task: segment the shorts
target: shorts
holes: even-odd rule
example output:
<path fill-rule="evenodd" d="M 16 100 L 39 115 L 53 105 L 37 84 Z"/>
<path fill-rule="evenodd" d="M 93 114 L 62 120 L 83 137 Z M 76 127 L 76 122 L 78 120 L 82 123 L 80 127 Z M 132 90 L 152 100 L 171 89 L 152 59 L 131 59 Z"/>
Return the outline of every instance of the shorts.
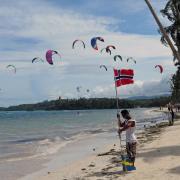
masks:
<path fill-rule="evenodd" d="M 126 145 L 126 149 L 128 158 L 134 162 L 135 161 L 136 153 L 136 149 L 137 143 L 135 142 L 131 143 L 127 142 Z"/>

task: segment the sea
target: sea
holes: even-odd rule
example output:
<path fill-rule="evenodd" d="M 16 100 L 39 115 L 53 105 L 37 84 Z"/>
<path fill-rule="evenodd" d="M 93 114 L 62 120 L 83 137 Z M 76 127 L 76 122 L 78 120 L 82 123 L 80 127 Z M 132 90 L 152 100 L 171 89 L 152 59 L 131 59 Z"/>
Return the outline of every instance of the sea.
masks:
<path fill-rule="evenodd" d="M 91 152 L 99 149 L 108 142 L 108 138 L 112 141 L 117 138 L 117 120 L 116 118 L 117 110 L 107 109 L 109 110 L 85 110 L 63 111 L 1 111 L 0 114 L 0 175 L 1 179 L 12 180 L 21 178 L 33 172 L 48 166 L 48 162 L 52 164 L 52 159 L 56 156 L 57 160 L 57 153 L 61 158 L 61 164 L 68 164 L 74 159 L 81 156 L 84 152 L 84 156 Z M 165 114 L 160 112 L 156 112 L 153 108 L 138 108 L 129 110 L 131 115 L 137 122 L 137 131 L 142 131 L 146 127 L 166 120 L 167 118 Z M 78 156 L 77 153 L 82 149 Z M 78 148 L 75 151 L 76 144 Z M 68 153 L 67 152 L 67 146 L 68 148 Z"/>

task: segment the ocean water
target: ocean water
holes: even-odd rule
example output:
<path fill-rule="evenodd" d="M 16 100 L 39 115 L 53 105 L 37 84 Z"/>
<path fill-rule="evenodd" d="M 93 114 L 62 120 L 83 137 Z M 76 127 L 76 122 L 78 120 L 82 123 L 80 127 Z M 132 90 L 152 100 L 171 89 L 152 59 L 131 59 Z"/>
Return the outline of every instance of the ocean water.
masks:
<path fill-rule="evenodd" d="M 106 132 L 111 132 L 115 130 L 116 126 L 116 110 L 85 110 L 83 111 L 44 111 L 22 112 L 0 112 L 0 160 L 8 160 L 14 157 L 26 156 L 31 154 L 36 155 L 35 153 L 43 153 L 43 146 L 47 144 L 65 144 L 66 142 L 75 140 L 81 136 L 85 134 L 92 134 Z M 164 115 L 157 112 L 153 112 L 148 109 L 134 109 L 130 111 L 132 115 L 137 121 L 137 127 L 138 129 L 142 128 L 145 124 L 149 124 L 155 122 L 164 120 Z M 42 145 L 42 152 L 40 151 Z"/>
<path fill-rule="evenodd" d="M 9 163 L 14 163 L 14 166 L 21 161 L 26 160 L 30 161 L 39 158 L 57 153 L 62 148 L 74 142 L 86 137 L 87 138 L 97 134 L 101 134 L 116 133 L 117 122 L 116 117 L 116 110 L 84 110 L 80 111 L 53 111 L 11 112 L 0 112 L 0 176 L 2 167 L 3 164 L 3 168 L 9 166 Z M 162 121 L 166 118 L 164 114 L 157 112 L 152 111 L 152 109 L 146 109 L 141 108 L 137 109 L 131 109 L 130 112 L 133 118 L 135 118 L 137 122 L 137 129 L 139 130 L 143 129 L 144 125 L 148 125 Z"/>

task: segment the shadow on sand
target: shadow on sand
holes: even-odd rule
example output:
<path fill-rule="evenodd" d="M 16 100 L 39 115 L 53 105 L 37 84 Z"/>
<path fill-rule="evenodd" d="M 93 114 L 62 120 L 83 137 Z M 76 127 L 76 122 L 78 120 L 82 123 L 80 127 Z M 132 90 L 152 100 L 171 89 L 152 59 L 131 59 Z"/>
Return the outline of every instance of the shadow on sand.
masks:
<path fill-rule="evenodd" d="M 119 178 L 121 175 L 121 178 L 124 174 L 125 176 L 125 172 L 121 171 L 107 171 L 109 172 L 105 171 L 100 171 L 102 172 L 94 172 L 90 174 L 89 174 L 86 176 L 87 178 L 90 177 L 102 178 L 115 179 Z M 121 169 L 121 167 L 118 168 Z"/>
<path fill-rule="evenodd" d="M 168 171 L 169 173 L 176 174 L 180 174 L 180 166 L 173 168 Z"/>
<path fill-rule="evenodd" d="M 158 158 L 160 158 L 171 155 L 172 156 L 180 156 L 180 146 L 166 146 L 168 147 L 154 148 L 149 150 L 152 150 L 147 152 L 143 152 L 139 154 L 138 153 L 138 157 L 140 157 L 144 158 L 144 161 L 148 162 L 157 161 Z"/>

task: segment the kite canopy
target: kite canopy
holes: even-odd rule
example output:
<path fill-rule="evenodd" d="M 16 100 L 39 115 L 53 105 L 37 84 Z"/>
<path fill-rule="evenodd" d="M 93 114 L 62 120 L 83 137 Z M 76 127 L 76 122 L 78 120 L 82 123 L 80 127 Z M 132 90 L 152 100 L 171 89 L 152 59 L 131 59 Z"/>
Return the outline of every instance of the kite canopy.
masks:
<path fill-rule="evenodd" d="M 32 59 L 32 63 L 33 63 L 37 61 L 45 62 L 44 61 L 44 60 L 39 57 L 36 57 Z"/>
<path fill-rule="evenodd" d="M 84 42 L 82 40 L 78 40 L 78 39 L 74 41 L 72 45 L 73 50 L 74 49 L 77 42 L 81 42 L 82 46 L 83 44 L 84 50 L 85 48 L 86 47 Z"/>
<path fill-rule="evenodd" d="M 112 45 L 110 45 L 106 47 L 106 52 L 108 53 L 109 51 L 111 56 L 111 48 L 114 49 L 116 49 L 116 47 Z"/>
<path fill-rule="evenodd" d="M 111 50 L 109 49 L 103 48 L 102 50 L 101 48 L 101 52 L 102 54 L 105 49 L 106 53 L 109 53 L 111 56 Z"/>
<path fill-rule="evenodd" d="M 6 68 L 11 68 L 14 72 L 15 74 L 16 72 L 17 71 L 15 66 L 13 65 L 7 65 Z"/>
<path fill-rule="evenodd" d="M 119 58 L 122 62 L 123 60 L 121 55 L 115 55 L 114 57 L 114 61 L 118 60 L 116 59 Z"/>
<path fill-rule="evenodd" d="M 136 59 L 135 61 L 133 57 L 129 57 L 128 59 L 127 57 L 127 62 L 131 61 L 130 60 L 134 62 L 136 65 Z"/>
<path fill-rule="evenodd" d="M 104 65 L 100 65 L 100 68 L 103 68 L 107 71 L 108 70 L 106 66 Z"/>
<path fill-rule="evenodd" d="M 155 68 L 159 68 L 161 75 L 163 72 L 164 71 L 162 66 L 160 65 L 156 65 Z"/>
<path fill-rule="evenodd" d="M 81 86 L 77 86 L 76 88 L 77 92 L 78 92 L 82 91 L 79 89 L 83 88 Z"/>
<path fill-rule="evenodd" d="M 102 42 L 104 42 L 104 39 L 101 37 L 95 37 L 91 39 L 91 45 L 93 49 L 98 50 L 97 41 L 98 40 Z"/>
<path fill-rule="evenodd" d="M 105 48 L 107 49 L 111 49 L 109 48 L 116 49 L 116 47 L 112 45 L 110 45 Z"/>
<path fill-rule="evenodd" d="M 110 45 L 106 47 L 106 52 L 111 50 L 111 48 L 114 49 L 116 49 L 116 47 L 112 45 Z"/>
<path fill-rule="evenodd" d="M 53 58 L 52 60 L 53 55 L 57 54 L 58 55 L 61 57 L 59 53 L 56 51 L 52 50 L 48 50 L 46 53 L 46 58 L 47 62 L 51 65 L 53 65 Z"/>

